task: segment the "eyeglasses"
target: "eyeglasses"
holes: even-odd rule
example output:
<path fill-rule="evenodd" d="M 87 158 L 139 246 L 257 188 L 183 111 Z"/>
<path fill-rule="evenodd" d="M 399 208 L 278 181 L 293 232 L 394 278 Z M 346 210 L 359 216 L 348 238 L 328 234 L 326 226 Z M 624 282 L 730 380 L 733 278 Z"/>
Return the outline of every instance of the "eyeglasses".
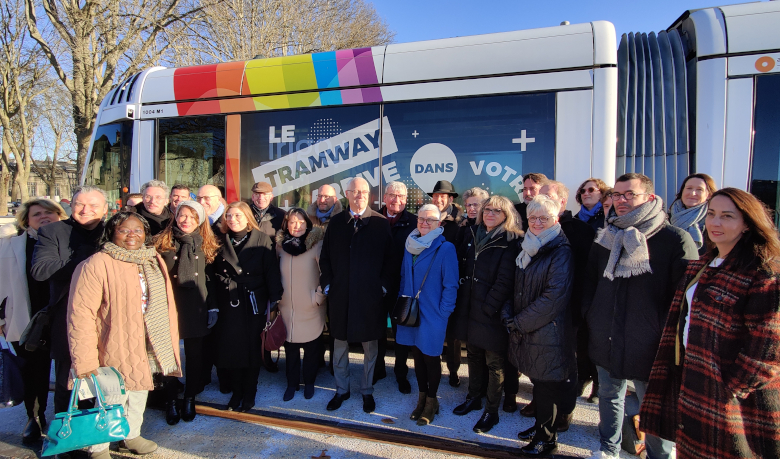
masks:
<path fill-rule="evenodd" d="M 478 203 L 473 203 L 469 204 L 466 204 L 465 208 L 477 208 L 482 204 Z"/>
<path fill-rule="evenodd" d="M 124 236 L 126 236 L 132 233 L 139 236 L 143 236 L 144 234 L 144 230 L 143 228 L 133 229 L 133 230 L 122 228 L 117 230 L 118 233 Z"/>
<path fill-rule="evenodd" d="M 595 187 L 589 187 L 587 188 L 581 188 L 579 191 L 580 194 L 591 193 L 591 194 L 597 192 L 595 191 L 600 191 L 599 188 Z"/>
<path fill-rule="evenodd" d="M 318 194 L 318 199 L 331 199 L 335 198 L 335 195 L 326 195 L 320 194 L 319 196 Z"/>
<path fill-rule="evenodd" d="M 395 199 L 401 200 L 402 199 L 406 199 L 407 197 L 407 195 L 395 194 L 386 194 L 385 196 L 390 199 L 392 200 Z"/>
<path fill-rule="evenodd" d="M 214 199 L 219 199 L 219 196 L 215 195 L 210 195 L 208 196 L 197 196 L 197 198 L 195 198 L 199 201 L 204 200 L 210 201 Z"/>
<path fill-rule="evenodd" d="M 483 214 L 490 215 L 499 215 L 504 212 L 503 211 L 502 209 L 486 208 L 483 209 Z"/>
<path fill-rule="evenodd" d="M 362 196 L 366 196 L 370 194 L 370 191 L 349 190 L 346 191 L 355 195 Z"/>
<path fill-rule="evenodd" d="M 143 198 L 146 201 L 150 201 L 159 202 L 163 201 L 167 199 L 165 196 L 158 196 L 144 195 Z"/>
<path fill-rule="evenodd" d="M 617 201 L 621 198 L 623 198 L 627 201 L 631 201 L 637 196 L 646 195 L 649 193 L 635 193 L 631 191 L 626 192 L 622 194 L 617 192 L 614 192 L 609 195 L 612 199 L 613 201 Z"/>
<path fill-rule="evenodd" d="M 440 220 L 435 218 L 418 218 L 418 222 L 426 224 L 429 226 L 433 226 L 435 224 L 440 222 Z"/>
<path fill-rule="evenodd" d="M 529 224 L 537 221 L 541 223 L 541 224 L 545 224 L 549 221 L 550 217 L 544 216 L 539 217 L 535 217 L 529 216 L 528 219 Z"/>

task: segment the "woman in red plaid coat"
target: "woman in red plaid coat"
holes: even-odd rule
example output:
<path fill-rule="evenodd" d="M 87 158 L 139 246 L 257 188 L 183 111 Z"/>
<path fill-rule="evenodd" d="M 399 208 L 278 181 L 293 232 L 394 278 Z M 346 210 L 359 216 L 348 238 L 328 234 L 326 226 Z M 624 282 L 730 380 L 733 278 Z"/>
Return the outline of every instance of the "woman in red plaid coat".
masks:
<path fill-rule="evenodd" d="M 713 194 L 706 217 L 707 240 L 710 251 L 698 261 L 689 262 L 686 274 L 675 295 L 652 370 L 648 387 L 641 410 L 640 430 L 677 442 L 677 458 L 780 458 L 780 275 L 780 242 L 777 231 L 765 207 L 751 194 L 732 188 L 726 188 Z"/>

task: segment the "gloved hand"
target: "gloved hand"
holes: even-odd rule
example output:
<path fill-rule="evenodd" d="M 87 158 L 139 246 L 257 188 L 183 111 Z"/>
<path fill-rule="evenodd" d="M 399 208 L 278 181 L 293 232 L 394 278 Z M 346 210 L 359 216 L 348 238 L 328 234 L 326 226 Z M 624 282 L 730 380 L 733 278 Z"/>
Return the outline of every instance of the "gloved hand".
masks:
<path fill-rule="evenodd" d="M 516 325 L 513 319 L 514 318 L 503 318 L 502 321 L 503 325 L 507 328 L 508 333 L 520 332 Z"/>
<path fill-rule="evenodd" d="M 208 314 L 208 319 L 207 328 L 211 329 L 217 322 L 218 318 L 218 311 L 209 311 Z"/>
<path fill-rule="evenodd" d="M 278 312 L 278 309 L 279 301 L 275 301 L 270 303 L 270 311 L 271 313 Z"/>

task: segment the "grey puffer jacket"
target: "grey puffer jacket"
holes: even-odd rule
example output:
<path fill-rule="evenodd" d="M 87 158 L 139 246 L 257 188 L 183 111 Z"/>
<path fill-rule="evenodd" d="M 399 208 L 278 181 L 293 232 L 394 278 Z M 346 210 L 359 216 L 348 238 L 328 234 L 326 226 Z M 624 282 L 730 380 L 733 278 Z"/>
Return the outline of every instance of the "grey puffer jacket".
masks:
<path fill-rule="evenodd" d="M 574 268 L 572 249 L 562 230 L 559 235 L 540 249 L 525 269 L 516 267 L 515 274 L 514 302 L 505 304 L 502 314 L 503 318 L 512 318 L 520 331 L 510 334 L 508 355 L 511 363 L 530 378 L 543 381 L 563 381 L 573 376 L 576 371 L 575 344 L 576 338 L 571 321 L 571 314 L 567 313 L 572 293 Z"/>

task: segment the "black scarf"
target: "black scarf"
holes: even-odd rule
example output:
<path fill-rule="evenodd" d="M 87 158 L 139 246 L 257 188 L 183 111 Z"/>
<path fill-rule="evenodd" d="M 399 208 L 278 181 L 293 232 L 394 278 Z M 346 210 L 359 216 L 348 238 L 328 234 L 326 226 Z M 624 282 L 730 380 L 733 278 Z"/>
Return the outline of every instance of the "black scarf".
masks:
<path fill-rule="evenodd" d="M 282 249 L 289 254 L 293 256 L 297 256 L 306 252 L 307 248 L 305 242 L 309 234 L 310 230 L 306 229 L 308 230 L 300 237 L 293 236 L 285 230 L 284 237 L 282 241 Z"/>
<path fill-rule="evenodd" d="M 167 205 L 158 216 L 148 211 L 142 202 L 135 206 L 137 213 L 145 218 L 150 223 L 150 231 L 153 236 L 159 233 L 167 226 L 169 221 L 173 216 Z"/>
<path fill-rule="evenodd" d="M 193 232 L 188 234 L 183 232 L 176 224 L 172 229 L 172 234 L 174 238 L 180 245 L 178 252 L 178 261 L 175 265 L 178 283 L 179 287 L 190 288 L 198 288 L 197 282 L 198 278 L 196 275 L 198 269 L 197 254 L 197 249 L 202 246 L 202 237 L 197 229 Z"/>
<path fill-rule="evenodd" d="M 84 238 L 91 243 L 95 245 L 95 251 L 97 251 L 97 245 L 100 239 L 103 234 L 105 225 L 104 221 L 101 221 L 95 228 L 90 230 L 86 228 L 71 217 L 70 219 L 72 222 L 72 227 Z"/>

